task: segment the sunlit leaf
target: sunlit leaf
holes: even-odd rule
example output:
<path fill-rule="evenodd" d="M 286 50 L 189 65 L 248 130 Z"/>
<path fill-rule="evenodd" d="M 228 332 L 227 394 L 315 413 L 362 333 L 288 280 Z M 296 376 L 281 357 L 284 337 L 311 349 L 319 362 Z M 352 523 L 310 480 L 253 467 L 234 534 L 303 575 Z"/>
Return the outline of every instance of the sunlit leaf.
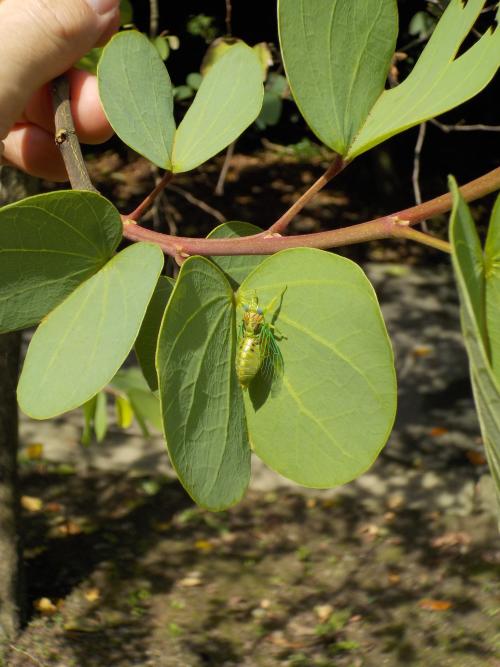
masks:
<path fill-rule="evenodd" d="M 383 89 L 397 37 L 397 9 L 395 0 L 278 0 L 280 44 L 286 71 L 293 97 L 308 124 L 321 141 L 341 155 L 345 155 Z"/>
<path fill-rule="evenodd" d="M 333 487 L 354 479 L 370 467 L 387 441 L 394 421 L 396 405 L 396 381 L 391 347 L 373 288 L 358 265 L 342 257 L 319 250 L 302 248 L 283 251 L 266 259 L 242 282 L 238 294 L 256 294 L 267 321 L 275 326 L 276 336 L 284 361 L 284 376 L 278 392 L 271 391 L 264 377 L 256 377 L 245 394 L 245 406 L 250 440 L 254 451 L 266 464 L 287 478 L 309 487 Z"/>
<path fill-rule="evenodd" d="M 234 289 L 237 289 L 239 285 L 247 275 L 267 257 L 266 255 L 236 255 L 232 256 L 214 256 L 210 258 L 226 275 Z M 263 230 L 257 226 L 250 223 L 235 221 L 223 223 L 211 231 L 207 238 L 238 238 L 262 233 Z"/>
<path fill-rule="evenodd" d="M 493 372 L 500 386 L 500 195 L 496 201 L 490 221 L 485 249 L 486 307 L 486 315 L 490 357 Z"/>
<path fill-rule="evenodd" d="M 219 58 L 204 77 L 194 100 L 175 133 L 172 162 L 174 172 L 183 172 L 191 170 L 211 158 L 231 143 L 255 120 L 261 108 L 263 95 L 262 72 L 258 57 L 252 49 L 242 43 L 232 46 L 220 59 Z"/>
<path fill-rule="evenodd" d="M 172 164 L 172 153 L 175 129 L 175 123 L 173 115 L 173 90 L 168 73 L 157 50 L 147 37 L 136 31 L 127 31 L 116 34 L 104 49 L 98 68 L 98 76 L 100 97 L 108 120 L 119 137 L 132 148 L 161 168 L 170 169 Z"/>
<path fill-rule="evenodd" d="M 398 86 L 384 91 L 377 101 L 348 151 L 348 158 L 351 159 L 395 134 L 445 112 L 466 101 L 482 90 L 494 76 L 500 64 L 500 30 L 491 28 L 473 45 L 457 57 L 457 52 L 470 31 L 486 0 L 470 0 L 464 4 L 462 0 L 451 0 L 414 68 L 408 77 Z M 500 7 L 496 15 L 497 23 L 500 16 Z"/>
<path fill-rule="evenodd" d="M 163 254 L 157 245 L 138 243 L 129 247 L 116 256 L 94 276 L 81 285 L 44 320 L 35 333 L 28 349 L 18 388 L 19 405 L 29 416 L 39 419 L 48 418 L 82 405 L 110 382 L 131 350 L 163 264 Z"/>
<path fill-rule="evenodd" d="M 112 256 L 122 236 L 122 225 L 118 210 L 108 201 L 99 195 L 90 192 L 62 191 L 30 197 L 0 209 L 0 333 L 30 326 L 37 323 L 80 284 L 98 271 Z"/>

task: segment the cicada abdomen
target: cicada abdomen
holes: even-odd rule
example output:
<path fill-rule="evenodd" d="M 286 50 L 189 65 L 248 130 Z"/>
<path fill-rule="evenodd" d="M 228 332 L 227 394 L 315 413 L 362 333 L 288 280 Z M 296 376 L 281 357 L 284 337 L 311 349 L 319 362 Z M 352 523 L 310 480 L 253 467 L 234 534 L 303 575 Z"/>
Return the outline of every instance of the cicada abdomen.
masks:
<path fill-rule="evenodd" d="M 244 312 L 240 329 L 240 337 L 236 361 L 236 369 L 237 377 L 241 387 L 245 390 L 260 371 L 272 383 L 281 378 L 283 371 L 283 359 L 273 332 L 274 327 L 265 321 L 263 310 L 258 305 L 258 299 L 255 295 L 248 304 L 243 305 Z"/>

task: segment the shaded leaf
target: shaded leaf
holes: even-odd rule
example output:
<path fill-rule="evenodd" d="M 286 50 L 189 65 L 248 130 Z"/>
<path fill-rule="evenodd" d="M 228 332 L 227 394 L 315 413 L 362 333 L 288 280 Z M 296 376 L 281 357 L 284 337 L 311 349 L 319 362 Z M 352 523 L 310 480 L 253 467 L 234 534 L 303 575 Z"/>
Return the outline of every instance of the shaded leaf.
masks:
<path fill-rule="evenodd" d="M 500 502 L 500 387 L 496 380 L 488 358 L 488 353 L 482 327 L 485 305 L 479 296 L 485 292 L 481 283 L 481 273 L 478 266 L 477 248 L 472 244 L 467 257 L 468 242 L 477 234 L 469 209 L 462 198 L 454 179 L 450 178 L 450 186 L 453 196 L 453 208 L 450 220 L 450 241 L 452 245 L 452 260 L 461 306 L 461 321 L 464 340 L 469 360 L 473 391 L 489 467 L 497 490 L 497 496 Z"/>
<path fill-rule="evenodd" d="M 133 345 L 163 264 L 163 254 L 157 245 L 138 243 L 129 247 L 116 256 L 94 276 L 81 285 L 43 321 L 33 336 L 27 353 L 18 388 L 19 404 L 26 414 L 38 419 L 50 418 L 81 405 L 108 384 L 122 364 Z"/>
<path fill-rule="evenodd" d="M 210 260 L 198 257 L 190 257 L 183 264 L 165 313 L 160 332 L 157 356 L 160 396 L 164 431 L 171 460 L 184 487 L 197 503 L 212 510 L 221 510 L 237 502 L 242 496 L 247 486 L 250 472 L 250 451 L 247 436 L 242 394 L 237 384 L 234 364 L 236 339 L 234 325 L 233 293 L 224 275 Z"/>
<path fill-rule="evenodd" d="M 99 270 L 112 256 L 122 236 L 122 224 L 118 211 L 110 202 L 101 196 L 90 192 L 62 191 L 27 198 L 0 210 L 0 333 L 31 326 L 37 323 L 80 284 Z"/>
<path fill-rule="evenodd" d="M 237 289 L 242 280 L 268 256 L 264 255 L 235 255 L 233 256 L 214 256 L 210 258 L 225 274 L 234 289 Z M 214 229 L 209 233 L 207 238 L 238 238 L 262 233 L 263 230 L 257 226 L 250 223 L 235 221 L 223 223 Z"/>
<path fill-rule="evenodd" d="M 147 37 L 136 31 L 127 31 L 116 34 L 105 47 L 98 66 L 98 76 L 100 97 L 107 117 L 116 134 L 132 148 L 161 168 L 171 169 L 175 124 L 173 113 L 173 91 L 169 75 L 157 50 Z"/>
<path fill-rule="evenodd" d="M 90 399 L 83 404 L 82 407 L 84 418 L 84 427 L 83 432 L 81 438 L 81 443 L 86 446 L 89 445 L 92 440 L 94 419 L 96 409 L 97 401 L 97 396 L 95 395 Z"/>
<path fill-rule="evenodd" d="M 500 386 L 500 196 L 498 196 L 491 217 L 485 247 L 485 273 L 486 283 L 485 287 L 486 295 L 486 316 L 490 356 L 493 373 Z"/>
<path fill-rule="evenodd" d="M 158 381 L 155 360 L 157 343 L 160 326 L 167 303 L 176 282 L 168 277 L 160 276 L 147 310 L 138 336 L 135 345 L 136 354 L 144 376 L 151 390 L 156 391 L 158 387 Z"/>
<path fill-rule="evenodd" d="M 106 435 L 108 426 L 106 393 L 102 392 L 99 392 L 96 397 L 96 407 L 94 417 L 94 429 L 97 442 L 102 442 Z"/>
<path fill-rule="evenodd" d="M 305 486 L 321 488 L 339 485 L 354 479 L 369 468 L 388 439 L 394 421 L 396 405 L 396 381 L 391 347 L 373 288 L 360 268 L 352 262 L 339 256 L 319 250 L 302 248 L 283 251 L 266 259 L 242 283 L 238 294 L 256 293 L 267 321 L 275 325 L 278 344 L 284 359 L 284 375 L 281 388 L 275 395 L 270 394 L 264 377 L 254 380 L 245 396 L 246 417 L 253 450 L 266 464 L 286 477 Z"/>

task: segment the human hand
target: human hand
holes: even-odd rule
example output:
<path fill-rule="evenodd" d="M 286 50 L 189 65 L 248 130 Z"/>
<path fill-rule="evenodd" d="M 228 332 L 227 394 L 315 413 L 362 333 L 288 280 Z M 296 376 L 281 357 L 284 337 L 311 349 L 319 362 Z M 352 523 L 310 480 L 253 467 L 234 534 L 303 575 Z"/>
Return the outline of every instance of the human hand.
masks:
<path fill-rule="evenodd" d="M 119 0 L 4 0 L 0 0 L 0 157 L 4 143 L 3 160 L 33 175 L 55 180 L 67 180 L 66 170 L 54 139 L 54 124 L 52 104 L 48 82 L 66 71 L 90 49 L 107 41 L 119 25 Z M 68 73 L 71 90 L 71 106 L 78 138 L 85 143 L 101 143 L 113 134 L 99 101 L 96 78 L 86 72 L 72 69 Z"/>

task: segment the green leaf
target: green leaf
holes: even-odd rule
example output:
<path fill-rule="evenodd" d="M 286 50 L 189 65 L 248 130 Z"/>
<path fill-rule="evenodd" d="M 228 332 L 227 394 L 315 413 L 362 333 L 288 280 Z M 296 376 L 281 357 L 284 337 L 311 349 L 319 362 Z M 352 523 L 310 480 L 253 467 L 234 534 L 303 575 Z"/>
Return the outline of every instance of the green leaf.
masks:
<path fill-rule="evenodd" d="M 395 0 L 278 0 L 280 44 L 286 71 L 292 93 L 299 108 L 308 124 L 321 141 L 341 155 L 346 155 L 350 146 L 383 89 L 397 37 L 397 8 Z"/>
<path fill-rule="evenodd" d="M 82 445 L 88 446 L 92 439 L 93 426 L 97 402 L 97 396 L 93 396 L 93 397 L 83 404 L 82 408 L 84 416 L 84 427 L 83 432 L 81 437 L 81 441 Z"/>
<path fill-rule="evenodd" d="M 483 89 L 494 76 L 500 63 L 500 30 L 489 29 L 473 46 L 456 58 L 457 52 L 471 29 L 486 0 L 470 0 L 464 5 L 462 0 L 451 0 L 413 70 L 403 83 L 389 90 L 385 90 L 377 101 L 346 156 L 351 159 L 392 136 L 402 131 L 447 111 L 471 98 Z M 496 22 L 500 17 L 500 7 L 496 15 Z"/>
<path fill-rule="evenodd" d="M 374 290 L 361 269 L 350 260 L 319 250 L 302 248 L 283 251 L 266 259 L 242 283 L 238 294 L 245 295 L 256 293 L 267 321 L 275 325 L 278 343 L 284 359 L 284 375 L 280 390 L 274 396 L 257 377 L 244 395 L 249 434 L 253 450 L 269 466 L 287 478 L 306 486 L 320 488 L 336 486 L 354 479 L 369 468 L 388 439 L 394 421 L 396 405 L 396 381 L 391 347 Z"/>
<path fill-rule="evenodd" d="M 107 403 L 106 394 L 101 391 L 96 395 L 96 407 L 94 417 L 94 429 L 97 442 L 99 443 L 103 441 L 106 435 L 108 426 L 107 407 Z"/>
<path fill-rule="evenodd" d="M 130 0 L 120 0 L 120 21 L 121 25 L 126 25 L 131 23 L 133 19 L 133 11 L 132 6 Z"/>
<path fill-rule="evenodd" d="M 155 360 L 158 336 L 160 327 L 164 312 L 175 283 L 172 279 L 160 275 L 160 277 L 150 302 L 135 344 L 135 351 L 145 379 L 151 390 L 156 391 L 158 388 L 158 381 Z"/>
<path fill-rule="evenodd" d="M 117 424 L 121 427 L 120 428 L 126 429 L 130 427 L 133 421 L 134 415 L 134 411 L 130 401 L 126 396 L 117 395 L 115 398 L 115 404 Z"/>
<path fill-rule="evenodd" d="M 98 68 L 98 76 L 100 97 L 108 120 L 118 136 L 129 146 L 161 168 L 169 170 L 172 165 L 172 151 L 175 129 L 175 121 L 173 115 L 173 90 L 168 73 L 156 49 L 147 37 L 136 31 L 127 31 L 115 35 L 104 49 Z"/>
<path fill-rule="evenodd" d="M 214 256 L 210 258 L 226 275 L 233 289 L 237 289 L 243 279 L 267 257 L 266 255 L 236 255 L 234 256 Z M 207 238 L 238 238 L 262 233 L 263 230 L 257 226 L 250 223 L 236 221 L 232 221 L 221 224 L 210 232 Z"/>
<path fill-rule="evenodd" d="M 464 340 L 469 359 L 474 396 L 489 467 L 497 490 L 497 496 L 500 503 L 500 385 L 496 379 L 489 361 L 482 328 L 484 320 L 484 302 L 480 298 L 481 290 L 478 284 L 482 279 L 477 267 L 478 259 L 476 245 L 471 245 L 468 257 L 466 253 L 470 241 L 477 233 L 468 208 L 461 196 L 454 179 L 450 178 L 450 186 L 453 196 L 453 208 L 450 220 L 450 241 L 452 245 L 452 259 L 461 306 L 461 317 Z"/>
<path fill-rule="evenodd" d="M 500 384 L 500 196 L 498 196 L 491 216 L 485 248 L 486 308 L 486 318 L 490 353 L 492 369 L 498 383 Z"/>
<path fill-rule="evenodd" d="M 237 383 L 234 364 L 236 339 L 234 325 L 233 293 L 224 275 L 210 260 L 198 257 L 189 257 L 183 264 L 163 319 L 158 346 L 157 363 L 164 431 L 171 460 L 184 487 L 197 503 L 212 510 L 220 510 L 235 504 L 243 495 L 248 483 L 250 472 L 250 451 L 247 435 L 242 395 Z"/>
<path fill-rule="evenodd" d="M 174 172 L 186 172 L 198 166 L 222 150 L 238 137 L 256 118 L 261 108 L 263 96 L 262 73 L 258 57 L 252 49 L 240 42 L 229 49 L 210 69 L 204 77 L 196 96 L 175 134 L 172 162 Z"/>
<path fill-rule="evenodd" d="M 150 40 L 155 47 L 160 57 L 163 61 L 167 60 L 170 50 L 169 44 L 167 38 L 164 36 L 158 36 Z"/>
<path fill-rule="evenodd" d="M 90 192 L 62 191 L 27 198 L 0 210 L 0 333 L 31 326 L 37 323 L 80 284 L 99 270 L 113 254 L 122 236 L 122 226 L 119 213 L 111 203 L 99 195 Z"/>
<path fill-rule="evenodd" d="M 102 54 L 102 47 L 97 47 L 92 49 L 77 62 L 74 66 L 78 69 L 84 70 L 94 75 L 98 74 L 97 73 L 97 69 L 100 58 Z"/>
<path fill-rule="evenodd" d="M 122 364 L 133 345 L 163 264 L 163 254 L 157 245 L 139 243 L 129 247 L 116 256 L 94 276 L 81 285 L 44 320 L 35 333 L 28 349 L 18 388 L 18 400 L 23 411 L 33 418 L 42 419 L 53 417 L 81 405 L 108 384 Z"/>
<path fill-rule="evenodd" d="M 129 398 L 136 417 L 140 417 L 143 421 L 148 422 L 161 432 L 162 428 L 162 419 L 159 399 L 149 390 L 131 389 L 129 392 Z"/>

